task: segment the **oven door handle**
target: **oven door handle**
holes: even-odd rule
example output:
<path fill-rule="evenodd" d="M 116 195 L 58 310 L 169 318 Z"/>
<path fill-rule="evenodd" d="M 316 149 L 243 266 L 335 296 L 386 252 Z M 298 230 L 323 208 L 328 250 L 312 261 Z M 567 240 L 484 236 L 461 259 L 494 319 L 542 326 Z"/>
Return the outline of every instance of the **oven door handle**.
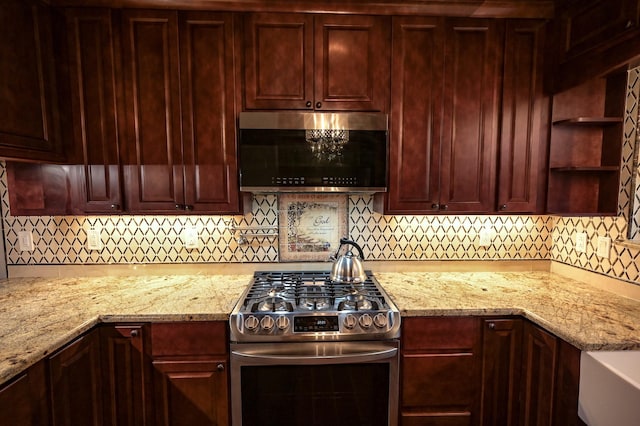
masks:
<path fill-rule="evenodd" d="M 397 343 L 391 342 L 370 343 L 352 342 L 312 343 L 307 342 L 303 343 L 261 344 L 244 344 L 232 345 L 231 358 L 245 365 L 249 364 L 300 365 L 338 364 L 372 362 L 393 358 L 398 355 L 398 348 Z"/>

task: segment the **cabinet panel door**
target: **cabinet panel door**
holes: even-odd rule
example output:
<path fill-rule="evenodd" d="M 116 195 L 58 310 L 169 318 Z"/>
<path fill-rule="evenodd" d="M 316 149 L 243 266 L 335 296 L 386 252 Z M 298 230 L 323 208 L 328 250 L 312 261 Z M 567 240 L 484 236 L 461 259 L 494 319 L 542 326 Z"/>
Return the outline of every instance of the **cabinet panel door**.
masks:
<path fill-rule="evenodd" d="M 50 161 L 63 161 L 62 142 L 59 121 L 53 52 L 52 16 L 49 6 L 37 1 L 10 0 L 3 2 L 0 12 L 0 57 L 0 100 L 0 156 L 4 157 Z"/>
<path fill-rule="evenodd" d="M 102 407 L 101 399 L 102 395 L 100 376 L 99 341 L 97 333 L 90 333 L 76 340 L 49 359 L 49 367 L 50 387 L 52 406 L 52 418 L 54 426 L 75 426 L 79 425 L 96 426 L 103 424 Z"/>
<path fill-rule="evenodd" d="M 245 109 L 313 109 L 313 15 L 307 14 L 252 13 L 247 15 L 244 21 L 244 60 Z"/>
<path fill-rule="evenodd" d="M 452 19 L 446 21 L 446 35 L 444 92 L 444 111 L 442 135 L 441 184 L 441 209 L 451 212 L 493 212 L 495 196 L 495 176 L 498 129 L 498 115 L 502 62 L 502 28 L 496 20 L 472 19 Z"/>
<path fill-rule="evenodd" d="M 149 413 L 151 407 L 145 407 L 145 399 L 148 389 L 145 383 L 148 379 L 145 361 L 143 331 L 142 326 L 133 325 L 131 326 L 105 326 L 100 329 L 103 359 L 102 366 L 104 385 L 103 395 L 105 408 L 105 424 L 115 426 L 129 426 L 151 424 Z"/>
<path fill-rule="evenodd" d="M 393 46 L 391 91 L 394 95 L 391 101 L 390 163 L 389 168 L 390 172 L 387 213 L 421 213 L 434 209 L 439 202 L 440 146 L 440 136 L 444 56 L 444 35 L 442 18 L 393 18 Z"/>
<path fill-rule="evenodd" d="M 523 359 L 522 372 L 523 384 L 521 402 L 521 419 L 520 424 L 524 426 L 539 426 L 552 425 L 553 398 L 555 385 L 556 359 L 557 349 L 557 338 L 534 325 L 528 322 L 524 324 Z"/>
<path fill-rule="evenodd" d="M 0 426 L 40 426 L 50 424 L 48 417 L 49 410 L 45 368 L 43 360 L 30 368 L 11 383 L 1 388 L 0 393 Z"/>
<path fill-rule="evenodd" d="M 483 321 L 483 348 L 482 389 L 482 425 L 489 426 L 493 425 L 514 426 L 518 425 L 518 398 L 520 387 L 520 373 L 522 354 L 522 320 L 516 319 L 491 319 Z"/>
<path fill-rule="evenodd" d="M 156 397 L 156 410 L 157 424 L 162 425 L 180 426 L 205 425 L 218 426 L 227 425 L 229 420 L 228 410 L 227 369 L 226 360 L 210 360 L 206 361 L 153 361 L 155 373 L 154 385 Z"/>
<path fill-rule="evenodd" d="M 389 69 L 390 53 L 390 28 L 387 17 L 332 15 L 316 15 L 315 20 L 314 37 L 315 61 L 314 65 L 315 73 L 315 109 L 329 110 L 388 111 L 390 73 Z"/>
<path fill-rule="evenodd" d="M 544 23 L 537 21 L 511 21 L 506 24 L 502 119 L 502 127 L 500 143 L 500 158 L 498 188 L 498 210 L 505 212 L 536 212 L 538 208 L 538 182 L 544 175 L 541 163 L 546 151 L 546 128 L 548 120 L 549 100 L 543 93 L 543 85 Z"/>
<path fill-rule="evenodd" d="M 124 175 L 127 194 L 128 210 L 133 213 L 150 212 L 165 212 L 182 206 L 184 197 L 182 159 L 181 152 L 178 43 L 177 13 L 164 11 L 123 10 L 123 61 L 126 104 L 126 138 L 122 148 L 127 150 L 127 160 L 124 166 Z"/>
<path fill-rule="evenodd" d="M 181 15 L 180 22 L 181 82 L 182 118 L 185 189 L 185 205 L 189 206 L 189 210 L 226 213 L 239 211 L 237 165 L 235 136 L 234 95 L 233 28 L 231 14 L 211 14 L 199 12 Z"/>
<path fill-rule="evenodd" d="M 77 189 L 73 207 L 81 212 L 92 213 L 118 211 L 122 208 L 121 197 L 118 140 L 116 113 L 116 82 L 115 78 L 114 39 L 112 34 L 111 11 L 104 9 L 71 9 L 66 11 L 69 55 L 70 60 L 71 100 L 73 115 L 73 134 L 76 148 L 79 152 L 80 165 L 73 167 L 75 182 Z"/>

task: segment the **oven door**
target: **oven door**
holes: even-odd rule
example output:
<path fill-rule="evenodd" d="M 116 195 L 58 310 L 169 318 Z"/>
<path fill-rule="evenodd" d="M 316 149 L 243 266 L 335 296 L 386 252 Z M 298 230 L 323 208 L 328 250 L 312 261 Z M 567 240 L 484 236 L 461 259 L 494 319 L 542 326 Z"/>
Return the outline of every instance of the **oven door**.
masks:
<path fill-rule="evenodd" d="M 234 426 L 328 426 L 366 425 L 373 426 L 397 426 L 399 377 L 398 370 L 399 351 L 397 340 L 372 342 L 355 341 L 349 342 L 261 343 L 253 344 L 231 344 L 231 386 L 232 420 Z"/>

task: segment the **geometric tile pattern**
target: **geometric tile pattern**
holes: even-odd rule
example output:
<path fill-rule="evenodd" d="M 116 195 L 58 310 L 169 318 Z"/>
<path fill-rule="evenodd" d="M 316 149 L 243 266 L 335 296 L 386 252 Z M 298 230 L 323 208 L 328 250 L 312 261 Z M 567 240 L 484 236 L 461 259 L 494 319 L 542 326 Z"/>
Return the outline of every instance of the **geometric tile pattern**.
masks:
<path fill-rule="evenodd" d="M 634 248 L 628 245 L 612 244 L 609 256 L 602 258 L 597 255 L 597 246 L 598 236 L 608 236 L 613 241 L 626 239 L 628 225 L 623 216 L 618 217 L 584 217 L 580 218 L 572 217 L 555 218 L 556 222 L 553 228 L 553 243 L 551 253 L 551 259 L 560 262 L 630 282 L 640 284 L 640 246 Z M 586 251 L 582 253 L 575 250 L 575 237 L 577 232 L 585 232 L 587 237 Z"/>
<path fill-rule="evenodd" d="M 546 216 L 451 215 L 439 216 L 434 215 L 416 216 L 385 216 L 373 211 L 372 197 L 368 195 L 350 196 L 349 216 L 351 237 L 362 246 L 367 259 L 376 260 L 480 260 L 503 259 L 547 259 L 551 248 L 551 233 L 550 218 Z M 479 246 L 481 232 L 488 232 L 491 236 L 490 246 Z"/>

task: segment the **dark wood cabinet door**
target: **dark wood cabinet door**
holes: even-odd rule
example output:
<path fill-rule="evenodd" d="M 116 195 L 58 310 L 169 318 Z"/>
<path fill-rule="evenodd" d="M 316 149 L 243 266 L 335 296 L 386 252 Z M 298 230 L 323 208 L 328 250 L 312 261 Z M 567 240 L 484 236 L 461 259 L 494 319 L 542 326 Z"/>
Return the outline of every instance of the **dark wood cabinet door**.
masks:
<path fill-rule="evenodd" d="M 13 216 L 65 215 L 71 213 L 72 187 L 70 180 L 69 167 L 56 164 L 48 164 L 24 162 L 6 161 L 7 183 L 10 207 L 10 211 Z"/>
<path fill-rule="evenodd" d="M 235 135 L 235 97 L 232 15 L 201 12 L 180 14 L 181 94 L 185 192 L 185 205 L 191 212 L 230 213 L 239 212 L 239 198 Z"/>
<path fill-rule="evenodd" d="M 42 361 L 31 367 L 24 373 L 10 383 L 0 388 L 0 426 L 40 426 L 49 424 L 48 411 L 49 413 L 48 397 L 45 373 L 45 363 Z"/>
<path fill-rule="evenodd" d="M 478 424 L 480 395 L 480 349 L 481 339 L 480 323 L 477 318 L 467 317 L 463 318 L 406 318 L 403 322 L 401 368 L 401 425 L 423 425 L 461 426 Z"/>
<path fill-rule="evenodd" d="M 314 89 L 315 109 L 330 110 L 388 111 L 390 74 L 389 68 L 391 35 L 388 17 L 348 15 L 316 15 L 314 27 L 315 77 L 315 85 Z"/>
<path fill-rule="evenodd" d="M 498 113 L 501 78 L 503 43 L 503 28 L 499 21 L 486 19 L 451 19 L 446 21 L 445 75 L 444 80 L 444 112 L 442 129 L 440 201 L 440 210 L 450 212 L 490 212 L 494 210 L 498 129 Z"/>
<path fill-rule="evenodd" d="M 391 101 L 390 127 L 389 186 L 386 213 L 422 213 L 437 209 L 439 202 L 440 154 L 440 138 L 443 96 L 442 90 L 444 58 L 444 30 L 442 18 L 394 17 L 393 22 L 393 46 L 391 91 L 394 95 Z"/>
<path fill-rule="evenodd" d="M 122 11 L 123 70 L 126 105 L 124 117 L 126 121 L 126 135 L 122 145 L 126 153 L 126 161 L 123 167 L 127 196 L 128 212 L 135 213 L 165 212 L 182 208 L 184 200 L 184 185 L 181 148 L 181 131 L 178 44 L 178 12 L 166 11 L 132 10 Z"/>
<path fill-rule="evenodd" d="M 245 16 L 243 33 L 245 109 L 312 109 L 314 104 L 313 83 L 314 76 L 313 57 L 313 15 L 304 14 L 253 13 Z"/>
<path fill-rule="evenodd" d="M 162 425 L 181 426 L 202 425 L 221 426 L 230 424 L 228 412 L 227 366 L 225 358 L 193 361 L 182 360 L 170 361 L 153 361 L 155 379 L 154 380 L 157 424 Z"/>
<path fill-rule="evenodd" d="M 522 354 L 522 319 L 488 319 L 483 321 L 482 411 L 482 425 L 487 426 L 497 425 L 506 426 L 518 426 L 519 410 L 518 399 L 520 387 L 520 373 Z"/>
<path fill-rule="evenodd" d="M 71 9 L 66 11 L 68 40 L 70 85 L 74 144 L 79 154 L 77 160 L 81 164 L 71 167 L 76 189 L 73 205 L 74 209 L 81 213 L 102 213 L 122 210 L 116 107 L 116 71 L 114 38 L 112 31 L 111 11 L 107 9 Z"/>
<path fill-rule="evenodd" d="M 507 21 L 505 36 L 505 53 L 503 82 L 502 121 L 499 154 L 500 162 L 498 172 L 498 211 L 511 213 L 520 212 L 535 212 L 544 210 L 544 197 L 538 204 L 538 191 L 540 179 L 544 181 L 544 159 L 546 154 L 548 122 L 550 103 L 549 99 L 543 92 L 544 22 L 527 20 Z"/>
<path fill-rule="evenodd" d="M 92 426 L 103 425 L 102 406 L 102 391 L 100 374 L 99 342 L 97 333 L 91 333 L 79 338 L 56 354 L 49 358 L 49 373 L 51 398 L 52 404 L 51 409 L 53 426 L 74 426 L 81 425 Z"/>
<path fill-rule="evenodd" d="M 150 378 L 150 374 L 145 357 L 143 327 L 139 325 L 117 325 L 115 326 L 105 326 L 100 329 L 101 336 L 102 372 L 104 385 L 102 394 L 104 399 L 104 424 L 115 426 L 136 426 L 152 424 L 151 418 L 152 408 L 144 403 L 150 390 L 146 383 Z"/>
<path fill-rule="evenodd" d="M 48 161 L 63 161 L 62 143 L 53 52 L 52 12 L 49 5 L 38 1 L 9 0 L 3 2 L 0 12 L 0 57 L 0 100 L 0 156 L 4 157 Z"/>
<path fill-rule="evenodd" d="M 521 417 L 520 424 L 524 426 L 539 426 L 552 425 L 553 404 L 555 383 L 557 346 L 557 338 L 529 322 L 525 322 L 524 327 L 522 375 L 523 384 L 521 398 Z"/>

